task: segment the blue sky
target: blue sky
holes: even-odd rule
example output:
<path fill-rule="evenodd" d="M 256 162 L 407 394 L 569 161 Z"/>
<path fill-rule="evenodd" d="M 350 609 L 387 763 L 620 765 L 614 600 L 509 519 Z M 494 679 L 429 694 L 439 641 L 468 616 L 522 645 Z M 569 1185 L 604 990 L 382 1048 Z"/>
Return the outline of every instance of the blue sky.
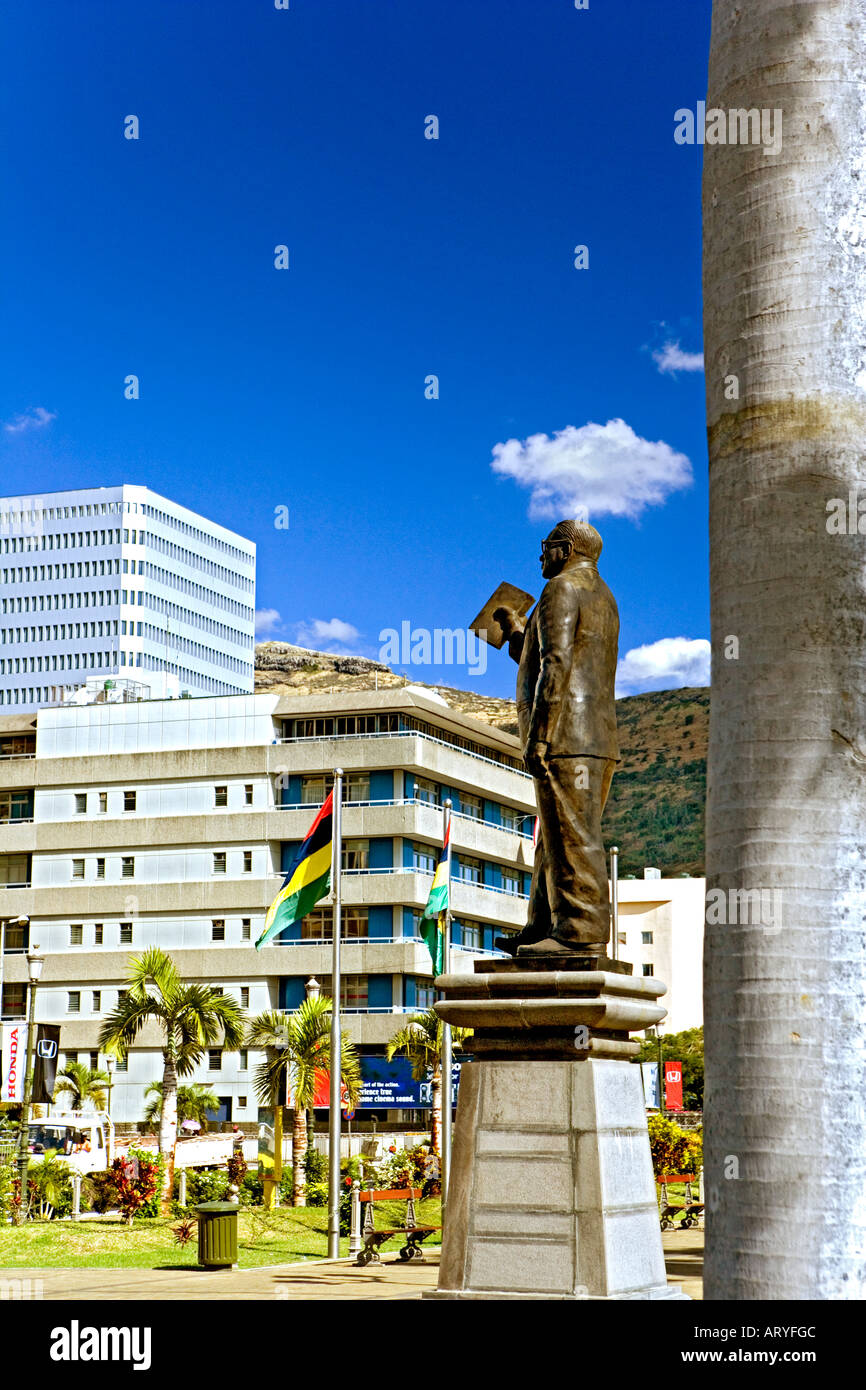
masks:
<path fill-rule="evenodd" d="M 693 682 L 707 666 L 703 642 L 708 633 L 704 380 L 700 369 L 700 149 L 674 143 L 674 111 L 704 97 L 711 0 L 590 0 L 589 10 L 551 0 L 292 0 L 287 12 L 267 0 L 77 0 L 77 4 L 6 7 L 0 121 L 5 214 L 0 224 L 0 304 L 4 346 L 0 393 L 0 494 L 128 482 L 145 484 L 256 540 L 263 636 L 377 654 L 384 629 L 465 627 L 501 578 L 539 593 L 538 542 L 556 520 L 584 506 L 606 541 L 600 567 L 620 602 L 624 691 Z M 493 651 L 486 670 L 398 664 L 415 678 L 511 695 L 515 668 Z M 139 376 L 140 400 L 124 399 L 124 378 Z M 124 117 L 139 116 L 139 140 L 124 139 Z M 289 270 L 274 268 L 276 245 L 289 247 Z M 588 246 L 589 269 L 574 269 L 575 246 Z M 425 139 L 427 116 L 438 116 L 439 139 Z M 438 376 L 439 399 L 424 398 L 428 376 Z M 289 508 L 289 529 L 274 526 L 278 507 Z"/>

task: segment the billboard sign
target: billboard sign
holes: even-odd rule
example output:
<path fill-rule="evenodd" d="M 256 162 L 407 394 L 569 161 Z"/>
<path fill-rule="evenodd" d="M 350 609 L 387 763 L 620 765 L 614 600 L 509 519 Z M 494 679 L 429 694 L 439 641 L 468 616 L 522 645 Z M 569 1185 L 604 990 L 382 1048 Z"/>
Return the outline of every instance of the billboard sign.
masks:
<path fill-rule="evenodd" d="M 682 1065 L 681 1061 L 665 1060 L 664 1068 L 665 1109 L 671 1111 L 683 1111 L 683 1084 Z"/>
<path fill-rule="evenodd" d="M 0 1070 L 0 1102 L 14 1103 L 23 1101 L 26 1039 L 26 1023 L 22 1021 L 2 1024 L 2 1070 Z"/>

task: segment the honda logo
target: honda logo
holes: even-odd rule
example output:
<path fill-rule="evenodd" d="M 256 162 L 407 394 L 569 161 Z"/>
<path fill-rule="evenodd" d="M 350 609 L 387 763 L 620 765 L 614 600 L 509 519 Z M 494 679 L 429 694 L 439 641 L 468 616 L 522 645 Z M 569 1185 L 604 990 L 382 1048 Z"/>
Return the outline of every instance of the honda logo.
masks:
<path fill-rule="evenodd" d="M 40 1039 L 37 1044 L 37 1055 L 44 1060 L 52 1060 L 57 1054 L 57 1043 L 52 1039 Z"/>

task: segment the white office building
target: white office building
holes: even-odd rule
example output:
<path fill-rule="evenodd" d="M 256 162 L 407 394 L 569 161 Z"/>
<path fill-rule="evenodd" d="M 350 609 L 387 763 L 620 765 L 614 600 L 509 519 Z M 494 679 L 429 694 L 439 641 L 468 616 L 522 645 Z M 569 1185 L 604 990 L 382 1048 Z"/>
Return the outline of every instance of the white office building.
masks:
<path fill-rule="evenodd" d="M 92 700 L 97 688 L 106 690 L 105 698 L 249 694 L 254 686 L 255 544 L 144 487 L 125 485 L 0 499 L 0 706 L 6 712 L 24 713 L 62 702 Z"/>

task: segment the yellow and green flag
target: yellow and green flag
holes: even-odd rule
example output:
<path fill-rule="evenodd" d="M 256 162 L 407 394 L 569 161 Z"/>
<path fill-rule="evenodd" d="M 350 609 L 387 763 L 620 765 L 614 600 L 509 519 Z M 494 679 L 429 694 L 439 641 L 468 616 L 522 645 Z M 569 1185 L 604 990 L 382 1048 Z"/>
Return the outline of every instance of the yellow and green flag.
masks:
<path fill-rule="evenodd" d="M 442 973 L 443 968 L 446 916 L 449 906 L 450 876 L 450 818 L 449 820 L 443 846 L 436 868 L 428 900 L 420 921 L 420 934 L 427 946 L 431 956 L 434 976 Z"/>
<path fill-rule="evenodd" d="M 302 844 L 277 896 L 268 910 L 263 932 L 255 944 L 258 950 L 284 929 L 301 920 L 330 891 L 333 831 L 333 792 L 331 792 L 318 813 L 311 828 Z"/>

